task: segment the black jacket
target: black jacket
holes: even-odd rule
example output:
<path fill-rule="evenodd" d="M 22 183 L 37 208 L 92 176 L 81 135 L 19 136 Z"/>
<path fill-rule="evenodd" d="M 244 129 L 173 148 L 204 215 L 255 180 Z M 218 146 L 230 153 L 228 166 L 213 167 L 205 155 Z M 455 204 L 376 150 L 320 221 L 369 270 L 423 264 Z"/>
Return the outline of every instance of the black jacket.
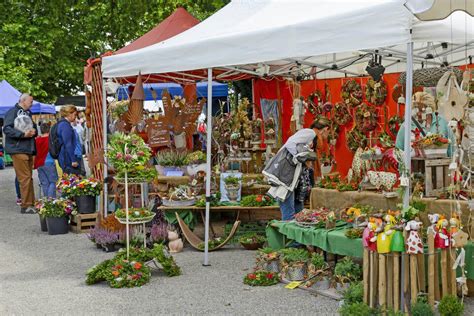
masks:
<path fill-rule="evenodd" d="M 33 137 L 24 138 L 24 133 L 14 128 L 14 123 L 15 119 L 18 115 L 18 111 L 23 110 L 17 103 L 14 107 L 7 111 L 6 115 L 5 115 L 3 132 L 5 133 L 5 143 L 4 145 L 6 153 L 11 155 L 23 153 L 21 154 L 36 155 L 35 137 L 37 136 L 37 132 Z M 31 111 L 26 111 L 27 114 L 31 117 Z M 36 125 L 33 121 L 34 128 L 36 131 Z"/>

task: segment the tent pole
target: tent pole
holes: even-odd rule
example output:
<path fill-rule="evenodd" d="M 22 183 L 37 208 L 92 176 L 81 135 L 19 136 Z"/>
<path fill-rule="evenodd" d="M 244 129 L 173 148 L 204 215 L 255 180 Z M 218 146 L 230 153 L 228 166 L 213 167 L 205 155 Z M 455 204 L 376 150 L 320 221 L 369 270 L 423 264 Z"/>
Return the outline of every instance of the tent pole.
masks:
<path fill-rule="evenodd" d="M 404 153 L 405 171 L 405 175 L 408 179 L 408 184 L 405 188 L 403 199 L 403 207 L 405 208 L 409 206 L 410 193 L 411 185 L 410 181 L 411 175 L 411 127 L 412 105 L 413 71 L 413 42 L 409 42 L 407 45 L 406 79 L 405 113 L 404 118 L 405 125 L 404 136 Z M 400 304 L 400 310 L 404 311 L 405 300 L 404 293 L 404 277 L 401 278 L 400 293 L 401 297 Z M 402 254 L 401 271 L 401 275 L 403 276 L 405 272 L 405 266 L 404 262 L 406 259 L 404 254 Z"/>
<path fill-rule="evenodd" d="M 206 160 L 206 199 L 205 222 L 205 236 L 204 261 L 203 266 L 210 266 L 208 259 L 208 253 L 209 249 L 208 245 L 209 237 L 209 229 L 210 207 L 210 200 L 211 194 L 210 190 L 211 186 L 211 158 L 212 136 L 212 77 L 213 79 L 212 73 L 213 69 L 208 67 L 208 79 L 207 86 L 208 84 L 207 103 L 207 126 L 206 155 L 207 159 Z"/>
<path fill-rule="evenodd" d="M 102 79 L 102 129 L 104 158 L 104 162 L 108 159 L 106 158 L 107 154 L 107 103 L 106 96 L 105 81 L 106 80 Z M 103 165 L 103 177 L 104 181 L 103 192 L 103 200 L 104 206 L 103 204 L 104 217 L 107 217 L 108 213 L 108 192 L 107 181 L 108 171 L 107 164 L 105 163 Z"/>

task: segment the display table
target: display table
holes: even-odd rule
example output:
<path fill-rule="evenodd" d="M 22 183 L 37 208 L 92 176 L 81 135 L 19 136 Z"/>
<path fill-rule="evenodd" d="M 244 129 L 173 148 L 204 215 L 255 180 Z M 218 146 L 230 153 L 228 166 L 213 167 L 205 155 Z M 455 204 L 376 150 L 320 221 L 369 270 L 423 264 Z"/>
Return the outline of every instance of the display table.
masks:
<path fill-rule="evenodd" d="M 250 217 L 256 220 L 268 220 L 277 218 L 277 219 L 281 218 L 280 209 L 278 205 L 273 206 L 255 207 L 235 206 L 220 206 L 210 207 L 210 213 L 221 212 L 236 212 L 236 220 L 240 219 L 242 211 L 243 212 L 247 213 L 250 221 Z M 184 210 L 194 212 L 198 212 L 202 214 L 205 211 L 206 207 L 190 206 L 184 206 L 169 207 L 161 206 L 160 209 L 168 213 L 169 212 L 182 211 Z"/>
<path fill-rule="evenodd" d="M 316 246 L 329 253 L 346 256 L 362 258 L 363 254 L 362 239 L 350 239 L 345 236 L 346 224 L 339 222 L 334 229 L 314 228 L 308 228 L 299 226 L 293 222 L 284 222 L 274 220 L 267 226 L 266 233 L 269 247 L 276 249 L 285 248 L 286 240 L 290 239 L 303 244 L 308 245 Z M 469 242 L 464 249 L 466 252 L 465 258 L 466 268 L 466 277 L 474 281 L 474 246 L 473 242 Z"/>
<path fill-rule="evenodd" d="M 336 190 L 317 188 L 313 188 L 311 193 L 310 202 L 311 208 L 324 207 L 334 210 L 340 210 L 352 206 L 356 203 L 370 205 L 377 209 L 387 210 L 391 209 L 393 210 L 397 209 L 397 205 L 403 202 L 397 198 L 386 198 L 380 193 L 364 191 L 360 192 L 356 191 L 340 192 Z M 425 198 L 421 200 L 427 204 L 426 212 L 419 214 L 426 228 L 429 223 L 427 216 L 429 214 L 435 213 L 442 214 L 449 218 L 450 216 L 451 210 L 454 210 L 455 202 L 451 200 L 446 200 L 431 198 Z M 462 214 L 462 222 L 467 226 L 469 213 L 468 203 L 465 201 L 460 201 L 460 203 Z"/>

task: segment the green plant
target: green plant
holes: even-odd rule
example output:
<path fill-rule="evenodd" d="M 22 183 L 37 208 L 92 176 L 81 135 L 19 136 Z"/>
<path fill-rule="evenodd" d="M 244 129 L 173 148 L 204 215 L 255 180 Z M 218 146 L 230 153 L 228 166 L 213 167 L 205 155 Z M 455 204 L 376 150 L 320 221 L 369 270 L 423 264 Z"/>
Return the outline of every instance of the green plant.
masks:
<path fill-rule="evenodd" d="M 325 269 L 328 265 L 325 261 L 323 256 L 322 255 L 317 253 L 313 253 L 311 258 L 311 262 L 315 268 L 316 270 L 320 270 Z"/>
<path fill-rule="evenodd" d="M 244 278 L 243 283 L 252 286 L 268 286 L 277 284 L 279 281 L 278 274 L 263 270 L 262 270 L 252 273 L 248 273 Z"/>
<path fill-rule="evenodd" d="M 334 273 L 341 283 L 349 282 L 359 280 L 361 276 L 362 272 L 360 265 L 354 263 L 349 257 L 345 257 L 345 258 L 337 263 L 335 267 Z"/>
<path fill-rule="evenodd" d="M 272 206 L 275 202 L 272 198 L 266 195 L 247 195 L 241 199 L 240 206 L 250 207 Z"/>
<path fill-rule="evenodd" d="M 234 176 L 230 175 L 232 176 L 227 176 L 224 180 L 225 184 L 228 185 L 239 185 L 241 181 L 241 178 Z"/>
<path fill-rule="evenodd" d="M 247 244 L 262 243 L 266 242 L 266 238 L 264 236 L 254 233 L 247 233 L 241 236 L 239 240 L 239 242 L 242 244 Z"/>
<path fill-rule="evenodd" d="M 286 248 L 281 250 L 282 257 L 284 262 L 288 264 L 303 263 L 307 262 L 309 258 L 309 253 L 306 249 L 290 248 Z"/>
<path fill-rule="evenodd" d="M 378 311 L 369 307 L 368 305 L 362 302 L 358 302 L 360 303 L 348 304 L 344 304 L 339 310 L 340 315 L 343 316 L 373 316 L 378 315 Z"/>
<path fill-rule="evenodd" d="M 191 153 L 190 153 L 186 156 L 185 163 L 188 164 L 197 164 L 206 162 L 206 154 L 201 151 L 196 151 Z"/>
<path fill-rule="evenodd" d="M 426 299 L 422 299 L 418 298 L 417 302 L 411 306 L 411 315 L 414 316 L 434 316 L 434 312 L 431 306 L 427 303 Z"/>
<path fill-rule="evenodd" d="M 438 310 L 441 316 L 461 316 L 463 313 L 464 309 L 464 305 L 456 296 L 452 295 L 445 295 L 441 300 L 438 306 Z"/>
<path fill-rule="evenodd" d="M 212 207 L 219 206 L 220 204 L 220 200 L 221 196 L 220 192 L 218 192 L 214 195 L 211 195 L 210 206 Z M 206 200 L 205 196 L 202 196 L 195 204 L 195 206 L 200 207 L 205 207 L 206 205 Z"/>
<path fill-rule="evenodd" d="M 272 248 L 268 247 L 264 247 L 266 248 L 262 248 L 257 251 L 257 260 L 259 259 L 264 261 L 268 261 L 278 259 L 280 255 L 277 251 Z"/>
<path fill-rule="evenodd" d="M 156 214 L 152 212 L 145 208 L 129 208 L 128 213 L 128 220 L 131 221 L 140 221 L 152 217 Z M 121 220 L 125 220 L 126 218 L 126 210 L 124 209 L 117 209 L 115 213 L 116 217 Z"/>
<path fill-rule="evenodd" d="M 45 198 L 36 202 L 35 207 L 38 211 L 39 215 L 43 217 L 51 217 L 58 218 L 65 217 L 71 215 L 75 215 L 77 211 L 75 209 L 75 204 L 73 201 L 63 198 L 56 199 L 50 198 Z"/>
<path fill-rule="evenodd" d="M 187 159 L 187 154 L 185 153 L 168 150 L 164 151 L 160 151 L 155 155 L 156 163 L 159 165 L 169 167 L 173 166 L 176 167 L 180 167 L 184 166 L 188 164 Z"/>
<path fill-rule="evenodd" d="M 224 239 L 221 237 L 217 237 L 219 238 L 210 239 L 208 242 L 208 249 L 210 250 L 214 249 L 220 245 L 223 241 Z M 198 249 L 203 250 L 205 249 L 205 242 L 202 242 L 197 245 Z"/>
<path fill-rule="evenodd" d="M 142 262 L 134 261 L 123 259 L 115 259 L 114 265 L 110 268 L 112 277 L 109 276 L 107 280 L 111 288 L 138 287 L 143 285 L 149 282 L 151 275 L 150 269 Z"/>
<path fill-rule="evenodd" d="M 363 301 L 363 295 L 364 291 L 363 284 L 362 282 L 352 282 L 347 289 L 343 292 L 343 296 L 344 304 L 349 304 L 359 303 Z"/>

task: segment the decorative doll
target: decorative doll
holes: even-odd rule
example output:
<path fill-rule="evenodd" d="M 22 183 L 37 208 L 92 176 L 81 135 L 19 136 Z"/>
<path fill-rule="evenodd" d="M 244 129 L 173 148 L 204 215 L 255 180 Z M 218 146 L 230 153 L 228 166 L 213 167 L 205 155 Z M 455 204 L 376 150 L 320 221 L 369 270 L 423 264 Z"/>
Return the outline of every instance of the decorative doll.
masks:
<path fill-rule="evenodd" d="M 440 218 L 440 215 L 436 213 L 434 214 L 428 214 L 428 217 L 431 224 L 428 228 L 427 230 L 428 234 L 430 232 L 432 232 L 434 236 L 437 232 L 437 230 L 436 225 Z"/>
<path fill-rule="evenodd" d="M 445 249 L 449 247 L 450 243 L 450 234 L 448 230 L 448 226 L 449 224 L 448 220 L 443 217 L 438 221 L 437 226 L 437 232 L 435 236 L 434 242 L 435 248 L 440 249 Z"/>
<path fill-rule="evenodd" d="M 384 223 L 382 232 L 378 234 L 377 243 L 377 249 L 378 253 L 388 253 L 390 252 L 390 248 L 393 231 L 392 228 L 395 223 L 395 218 L 391 215 L 385 215 L 384 218 L 385 223 Z"/>
<path fill-rule="evenodd" d="M 405 228 L 406 231 L 409 231 L 409 235 L 406 241 L 407 254 L 418 254 L 423 253 L 423 244 L 418 231 L 420 230 L 422 223 L 418 221 L 414 220 L 410 220 L 412 221 L 407 222 Z"/>
<path fill-rule="evenodd" d="M 368 248 L 370 251 L 375 252 L 377 251 L 377 243 L 376 245 L 377 237 L 376 232 L 378 228 L 378 226 L 373 222 L 369 222 L 368 224 L 369 232 L 368 239 L 367 237 Z"/>
<path fill-rule="evenodd" d="M 402 230 L 403 232 L 403 226 L 399 225 L 395 225 L 397 226 L 393 226 L 393 233 L 390 246 L 390 251 L 393 252 L 405 252 L 405 244 L 403 235 Z"/>
<path fill-rule="evenodd" d="M 449 220 L 450 228 L 450 235 L 453 236 L 460 231 L 461 225 L 459 218 L 460 217 L 456 214 L 453 214 L 453 217 Z"/>
<path fill-rule="evenodd" d="M 370 240 L 369 242 L 370 236 L 369 238 L 371 229 L 369 224 L 371 223 L 369 222 L 368 222 L 365 227 L 362 234 L 362 239 L 363 247 L 365 248 L 369 248 L 369 246 Z"/>

